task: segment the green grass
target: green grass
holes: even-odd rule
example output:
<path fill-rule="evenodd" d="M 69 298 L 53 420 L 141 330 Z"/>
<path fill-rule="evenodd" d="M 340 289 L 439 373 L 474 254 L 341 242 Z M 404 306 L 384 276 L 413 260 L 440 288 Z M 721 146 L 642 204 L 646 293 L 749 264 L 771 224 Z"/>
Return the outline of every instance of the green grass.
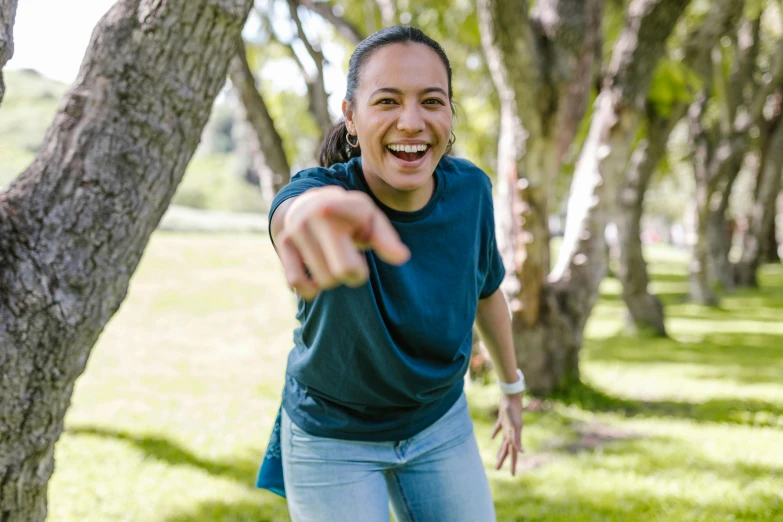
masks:
<path fill-rule="evenodd" d="M 471 386 L 469 398 L 482 454 L 488 469 L 500 521 L 676 521 L 783 520 L 783 314 L 783 267 L 765 267 L 761 277 L 762 289 L 728 295 L 715 310 L 685 303 L 685 258 L 676 251 L 659 248 L 650 252 L 655 289 L 665 296 L 671 340 L 639 339 L 622 335 L 624 311 L 616 281 L 605 281 L 603 296 L 588 325 L 582 365 L 583 385 L 525 416 L 523 472 L 513 479 L 507 470 L 492 470 L 497 443 L 489 439 L 498 392 L 494 387 Z M 155 234 L 122 307 L 105 330 L 75 390 L 64 433 L 56 449 L 56 469 L 49 490 L 50 521 L 239 522 L 288 521 L 284 500 L 252 486 L 278 404 L 286 356 L 292 340 L 294 301 L 285 286 L 274 252 L 264 236 L 215 236 Z"/>

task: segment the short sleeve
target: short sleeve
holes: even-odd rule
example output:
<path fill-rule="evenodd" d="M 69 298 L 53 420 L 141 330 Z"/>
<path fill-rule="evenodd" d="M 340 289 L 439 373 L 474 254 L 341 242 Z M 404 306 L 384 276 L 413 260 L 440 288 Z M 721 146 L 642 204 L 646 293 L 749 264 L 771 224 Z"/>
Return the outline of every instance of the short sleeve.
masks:
<path fill-rule="evenodd" d="M 492 202 L 491 188 L 491 184 L 487 176 L 486 181 L 488 203 L 483 206 L 482 215 L 484 239 L 482 242 L 482 250 L 480 254 L 481 261 L 480 265 L 484 271 L 484 283 L 479 294 L 479 298 L 482 299 L 489 297 L 499 288 L 505 276 L 505 268 L 497 245 L 495 228 L 494 209 Z"/>
<path fill-rule="evenodd" d="M 292 177 L 290 182 L 279 191 L 274 198 L 271 205 L 268 216 L 268 229 L 270 240 L 273 244 L 271 224 L 274 213 L 280 205 L 287 200 L 300 195 L 310 189 L 334 185 L 348 188 L 344 180 L 336 176 L 330 169 L 322 168 L 311 168 L 299 172 Z"/>

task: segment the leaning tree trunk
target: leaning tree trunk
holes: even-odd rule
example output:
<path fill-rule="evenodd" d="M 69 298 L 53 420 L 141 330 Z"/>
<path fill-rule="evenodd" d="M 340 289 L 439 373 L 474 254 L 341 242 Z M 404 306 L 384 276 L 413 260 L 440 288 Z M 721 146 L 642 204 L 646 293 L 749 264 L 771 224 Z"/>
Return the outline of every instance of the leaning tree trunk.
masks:
<path fill-rule="evenodd" d="M 503 287 L 510 303 L 516 355 L 528 378 L 530 390 L 542 394 L 557 387 L 567 372 L 576 349 L 565 334 L 561 340 L 552 334 L 564 332 L 568 327 L 557 314 L 546 280 L 549 264 L 549 234 L 547 224 L 548 183 L 559 171 L 564 151 L 572 140 L 585 111 L 592 81 L 596 47 L 600 39 L 602 0 L 546 0 L 538 3 L 536 12 L 529 16 L 527 2 L 512 3 L 493 0 L 481 0 L 478 5 L 482 44 L 501 103 L 501 125 L 498 154 L 498 194 L 496 198 L 497 235 L 507 274 Z M 540 58 L 545 51 L 547 59 Z"/>
<path fill-rule="evenodd" d="M 77 79 L 64 100 L 33 164 L 0 197 L 0 394 L 0 519 L 4 522 L 37 522 L 45 519 L 47 485 L 54 467 L 53 448 L 60 435 L 76 378 L 83 372 L 93 344 L 126 295 L 128 284 L 150 236 L 169 203 L 200 138 L 214 99 L 225 82 L 227 68 L 252 0 L 121 0 L 104 16 L 96 28 Z"/>
<path fill-rule="evenodd" d="M 237 91 L 248 123 L 252 129 L 254 143 L 251 148 L 258 160 L 254 162 L 259 170 L 263 197 L 270 203 L 277 192 L 290 181 L 290 167 L 284 151 L 283 141 L 276 128 L 273 119 L 257 86 L 255 77 L 248 64 L 244 42 L 240 36 L 236 44 L 236 52 L 229 65 L 229 76 L 234 87 Z"/>
<path fill-rule="evenodd" d="M 741 258 L 735 269 L 738 285 L 754 287 L 758 286 L 757 271 L 763 260 L 769 256 L 769 234 L 771 229 L 774 238 L 775 230 L 776 201 L 781 189 L 781 176 L 783 176 L 783 123 L 779 117 L 766 143 L 766 150 L 763 155 L 764 159 L 760 167 L 758 193 L 751 212 L 749 229 L 744 238 Z M 777 244 L 775 240 L 772 244 L 776 254 Z"/>
<path fill-rule="evenodd" d="M 618 175 L 625 165 L 655 64 L 664 51 L 664 43 L 688 0 L 634 0 L 629 8 L 626 26 L 618 41 L 580 161 L 569 198 L 569 223 L 560 262 L 546 280 L 549 253 L 546 204 L 548 182 L 558 174 L 562 159 L 556 154 L 574 138 L 563 139 L 559 132 L 575 128 L 563 122 L 574 119 L 578 111 L 568 111 L 571 88 L 593 80 L 587 75 L 561 77 L 564 71 L 572 75 L 595 49 L 588 43 L 599 40 L 602 2 L 543 0 L 537 2 L 532 23 L 527 16 L 527 1 L 517 3 L 483 0 L 478 5 L 483 47 L 502 105 L 498 168 L 498 239 L 501 244 L 507 269 L 506 289 L 511 304 L 515 351 L 535 393 L 547 393 L 579 379 L 578 359 L 585 323 L 598 296 L 598 285 L 606 272 L 607 264 L 603 230 L 614 201 Z"/>
<path fill-rule="evenodd" d="M 0 0 L 0 105 L 2 102 L 5 91 L 5 87 L 2 70 L 6 63 L 12 58 L 14 49 L 13 44 L 13 29 L 17 6 L 17 0 Z"/>

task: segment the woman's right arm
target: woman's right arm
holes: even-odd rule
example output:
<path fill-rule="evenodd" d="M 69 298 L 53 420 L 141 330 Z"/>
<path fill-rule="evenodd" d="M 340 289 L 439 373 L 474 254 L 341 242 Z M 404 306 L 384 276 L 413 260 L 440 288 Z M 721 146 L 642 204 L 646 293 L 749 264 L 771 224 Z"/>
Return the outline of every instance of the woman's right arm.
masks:
<path fill-rule="evenodd" d="M 273 241 L 284 269 L 285 276 L 290 286 L 306 300 L 312 300 L 322 290 L 327 290 L 342 285 L 357 287 L 365 283 L 368 276 L 368 269 L 361 250 L 373 249 L 379 257 L 388 263 L 398 265 L 405 263 L 410 256 L 410 252 L 404 244 L 386 216 L 374 203 L 368 195 L 359 191 L 347 191 L 337 185 L 310 189 L 296 197 L 286 200 L 275 210 L 270 224 Z"/>

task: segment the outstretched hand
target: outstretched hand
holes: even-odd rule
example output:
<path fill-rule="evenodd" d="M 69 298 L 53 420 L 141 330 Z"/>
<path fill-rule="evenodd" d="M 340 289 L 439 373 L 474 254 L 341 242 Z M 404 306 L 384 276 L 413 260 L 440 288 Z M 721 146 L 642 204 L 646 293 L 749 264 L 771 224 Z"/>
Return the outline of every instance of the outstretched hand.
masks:
<path fill-rule="evenodd" d="M 309 190 L 294 200 L 285 215 L 283 231 L 276 240 L 277 251 L 283 265 L 285 276 L 290 286 L 306 300 L 313 300 L 319 292 L 342 285 L 357 287 L 365 283 L 368 277 L 368 268 L 362 250 L 372 249 L 385 262 L 396 265 L 404 264 L 410 258 L 410 251 L 401 241 L 398 234 L 386 216 L 374 203 L 368 195 L 358 191 L 347 191 L 339 187 L 332 186 Z"/>
<path fill-rule="evenodd" d="M 522 393 L 508 396 L 502 393 L 501 397 L 498 418 L 492 433 L 492 440 L 502 431 L 503 435 L 501 445 L 497 456 L 496 469 L 500 470 L 507 457 L 511 455 L 511 472 L 512 476 L 516 474 L 517 460 L 517 455 L 524 452 L 521 441 L 521 435 L 523 424 L 521 413 L 522 413 Z"/>

